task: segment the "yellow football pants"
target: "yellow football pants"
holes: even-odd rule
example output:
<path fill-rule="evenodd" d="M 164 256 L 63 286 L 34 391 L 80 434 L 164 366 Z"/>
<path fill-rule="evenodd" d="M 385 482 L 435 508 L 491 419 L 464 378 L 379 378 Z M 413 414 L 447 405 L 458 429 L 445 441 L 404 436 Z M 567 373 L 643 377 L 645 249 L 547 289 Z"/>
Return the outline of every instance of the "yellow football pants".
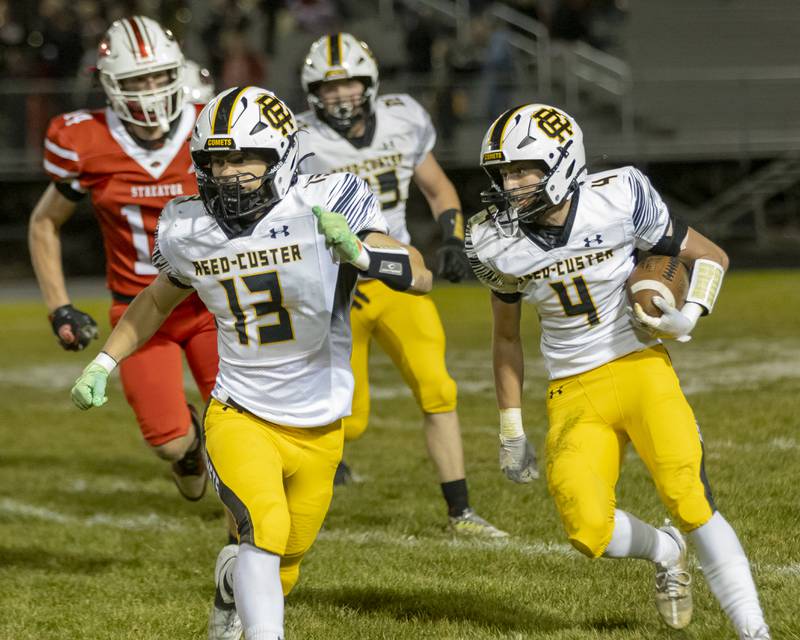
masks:
<path fill-rule="evenodd" d="M 260 419 L 249 413 L 234 409 L 212 399 L 205 414 L 205 443 L 210 473 L 215 490 L 235 520 L 240 540 L 281 556 L 280 576 L 284 594 L 288 594 L 298 580 L 300 562 L 319 532 L 330 504 L 335 470 L 342 456 L 343 436 L 341 421 L 325 426 L 313 428 L 300 428 L 281 426 Z"/>
<path fill-rule="evenodd" d="M 344 419 L 346 440 L 359 438 L 367 427 L 370 407 L 368 368 L 370 342 L 373 337 L 393 361 L 412 391 L 421 411 L 432 414 L 455 411 L 457 393 L 456 384 L 447 371 L 445 360 L 445 334 L 435 305 L 428 296 L 415 296 L 393 290 L 377 280 L 359 282 L 351 314 L 353 344 L 351 362 L 355 383 L 351 416 Z"/>
<path fill-rule="evenodd" d="M 713 514 L 714 504 L 704 471 L 702 441 L 692 410 L 684 396 L 666 350 L 659 346 L 631 354 L 584 373 L 552 381 L 548 387 L 547 408 L 550 425 L 546 441 L 548 486 L 569 539 L 575 548 L 589 557 L 600 557 L 610 541 L 614 526 L 615 492 L 625 445 L 630 441 L 648 469 L 661 499 L 676 523 L 686 533 L 706 523 Z"/>

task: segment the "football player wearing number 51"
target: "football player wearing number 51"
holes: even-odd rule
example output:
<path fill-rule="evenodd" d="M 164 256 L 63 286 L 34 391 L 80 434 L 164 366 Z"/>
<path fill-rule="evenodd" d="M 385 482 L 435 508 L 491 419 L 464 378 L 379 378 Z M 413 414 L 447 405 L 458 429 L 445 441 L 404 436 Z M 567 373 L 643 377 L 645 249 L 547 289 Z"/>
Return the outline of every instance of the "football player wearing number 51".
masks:
<path fill-rule="evenodd" d="M 712 312 L 728 262 L 726 254 L 714 243 L 673 217 L 647 178 L 632 166 L 587 175 L 582 132 L 574 118 L 554 107 L 532 103 L 505 111 L 490 127 L 483 140 L 480 162 L 491 178 L 491 189 L 483 197 L 492 206 L 470 219 L 464 244 L 475 274 L 492 290 L 494 376 L 500 416 L 500 464 L 509 479 L 521 482 L 536 462 L 522 426 L 523 354 L 520 333 L 521 302 L 533 303 L 541 321 L 541 348 L 550 381 L 546 402 L 549 424 L 547 443 L 547 484 L 571 544 L 588 558 L 642 558 L 655 564 L 655 604 L 667 626 L 685 628 L 692 616 L 691 580 L 683 531 L 694 544 L 707 582 L 742 640 L 770 638 L 746 556 L 733 529 L 717 510 L 704 472 L 702 439 L 692 410 L 686 400 L 661 339 L 687 339 L 700 316 Z M 692 270 L 687 301 L 680 310 L 669 306 L 664 299 L 653 298 L 663 315 L 657 318 L 646 315 L 638 304 L 629 313 L 625 283 L 634 268 L 637 250 L 676 257 Z M 626 444 L 633 443 L 675 524 L 656 528 L 617 508 L 615 490 Z"/>
<path fill-rule="evenodd" d="M 318 39 L 311 47 L 302 70 L 302 83 L 312 109 L 298 116 L 303 157 L 300 168 L 302 173 L 325 173 L 351 171 L 366 180 L 379 201 L 392 237 L 406 243 L 410 241 L 405 218 L 406 201 L 412 178 L 422 192 L 441 229 L 442 241 L 437 251 L 438 275 L 456 283 L 470 273 L 463 249 L 463 221 L 458 194 L 433 155 L 436 134 L 427 112 L 407 94 L 378 95 L 378 66 L 368 45 L 348 33 L 334 33 Z M 373 338 L 389 356 L 412 391 L 423 416 L 423 425 L 429 456 L 434 464 L 447 507 L 449 527 L 455 534 L 496 538 L 508 535 L 481 517 L 470 507 L 457 408 L 457 385 L 448 373 L 445 360 L 445 333 L 436 307 L 430 297 L 402 297 L 379 281 L 362 278 L 355 293 L 351 315 L 353 335 L 352 367 L 356 381 L 352 415 L 345 420 L 345 440 L 358 439 L 368 426 L 370 407 L 368 363 L 370 346 Z M 337 474 L 337 485 L 346 482 L 351 472 L 343 462 Z"/>
<path fill-rule="evenodd" d="M 45 139 L 44 168 L 52 180 L 31 214 L 28 242 L 36 275 L 59 344 L 66 350 L 81 351 L 98 335 L 94 319 L 71 305 L 61 264 L 61 228 L 74 214 L 78 201 L 89 194 L 104 240 L 107 285 L 111 295 L 110 322 L 115 325 L 135 296 L 155 278 L 158 270 L 150 263 L 154 232 L 161 209 L 173 197 L 198 192 L 187 142 L 200 107 L 185 102 L 184 57 L 173 35 L 148 17 L 136 16 L 113 22 L 98 47 L 97 71 L 109 103 L 105 109 L 77 111 L 57 116 L 51 122 Z M 197 296 L 189 296 L 175 311 L 148 343 L 120 367 L 121 382 L 145 440 L 158 456 L 172 463 L 172 475 L 182 496 L 197 501 L 204 494 L 207 478 L 199 435 L 199 419 L 193 408 L 187 405 L 184 389 L 182 356 L 183 352 L 204 401 L 208 399 L 217 373 L 216 331 L 212 317 Z"/>
<path fill-rule="evenodd" d="M 276 640 L 283 637 L 283 598 L 298 580 L 300 563 L 321 527 L 332 496 L 334 474 L 343 452 L 342 418 L 349 414 L 354 384 L 349 362 L 351 343 L 349 308 L 359 272 L 380 280 L 395 291 L 425 293 L 431 289 L 432 277 L 418 252 L 386 235 L 387 227 L 376 199 L 364 181 L 352 174 L 298 176 L 297 128 L 293 114 L 275 95 L 257 87 L 232 88 L 213 98 L 200 114 L 190 144 L 201 196 L 172 199 L 160 216 L 153 262 L 159 268 L 159 276 L 135 298 L 107 341 L 100 355 L 87 367 L 71 391 L 74 402 L 83 409 L 104 404 L 107 373 L 148 340 L 175 307 L 195 291 L 217 320 L 221 366 L 204 419 L 205 450 L 213 486 L 235 521 L 240 544 L 223 547 L 215 567 L 217 590 L 209 621 L 209 640 L 238 640 L 243 629 L 246 640 Z"/>

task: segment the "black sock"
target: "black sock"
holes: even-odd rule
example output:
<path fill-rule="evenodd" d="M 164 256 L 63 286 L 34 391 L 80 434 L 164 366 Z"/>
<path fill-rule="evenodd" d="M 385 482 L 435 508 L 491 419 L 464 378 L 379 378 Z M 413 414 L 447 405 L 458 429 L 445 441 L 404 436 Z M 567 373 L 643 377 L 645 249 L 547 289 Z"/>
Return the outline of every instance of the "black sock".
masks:
<path fill-rule="evenodd" d="M 469 508 L 467 484 L 465 479 L 461 479 L 448 482 L 441 483 L 441 488 L 446 502 L 448 506 L 448 512 L 451 517 L 457 517 L 463 514 L 464 511 Z"/>

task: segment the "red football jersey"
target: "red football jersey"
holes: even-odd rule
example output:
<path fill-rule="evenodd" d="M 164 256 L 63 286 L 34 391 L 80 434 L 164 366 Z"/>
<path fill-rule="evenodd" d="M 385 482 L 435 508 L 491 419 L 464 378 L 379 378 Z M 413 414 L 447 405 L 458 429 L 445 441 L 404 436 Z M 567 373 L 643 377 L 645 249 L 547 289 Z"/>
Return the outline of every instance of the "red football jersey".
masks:
<path fill-rule="evenodd" d="M 154 235 L 162 208 L 175 196 L 197 194 L 197 186 L 189 149 L 188 141 L 201 106 L 186 104 L 171 136 L 161 149 L 149 150 L 137 144 L 111 109 L 77 111 L 57 116 L 51 120 L 45 139 L 44 168 L 53 180 L 67 183 L 76 191 L 90 194 L 95 213 L 100 225 L 105 247 L 107 284 L 111 291 L 127 296 L 134 296 L 155 278 L 157 271 L 151 264 Z"/>

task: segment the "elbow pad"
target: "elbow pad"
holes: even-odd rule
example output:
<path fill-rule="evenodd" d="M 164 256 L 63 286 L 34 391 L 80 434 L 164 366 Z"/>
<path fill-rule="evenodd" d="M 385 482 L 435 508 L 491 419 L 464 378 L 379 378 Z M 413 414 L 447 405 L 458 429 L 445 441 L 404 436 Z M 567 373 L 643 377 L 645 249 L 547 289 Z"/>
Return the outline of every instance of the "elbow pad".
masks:
<path fill-rule="evenodd" d="M 373 248 L 365 246 L 369 255 L 369 264 L 365 272 L 365 276 L 382 281 L 390 288 L 399 291 L 407 291 L 413 283 L 409 252 L 403 248 Z"/>

